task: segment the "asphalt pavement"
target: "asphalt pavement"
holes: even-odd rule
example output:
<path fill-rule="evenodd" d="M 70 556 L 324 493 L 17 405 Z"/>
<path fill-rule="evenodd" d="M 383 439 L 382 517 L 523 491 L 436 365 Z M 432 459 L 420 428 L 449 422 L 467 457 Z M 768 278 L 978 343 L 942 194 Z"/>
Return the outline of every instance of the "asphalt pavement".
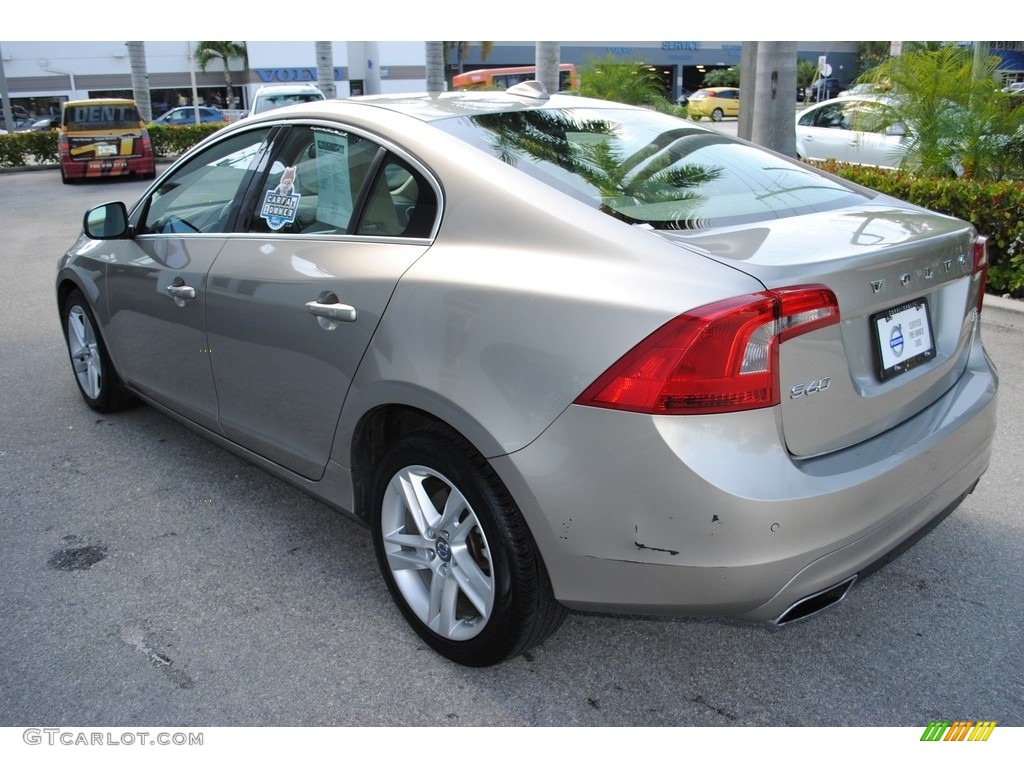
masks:
<path fill-rule="evenodd" d="M 72 380 L 53 295 L 56 260 L 76 235 L 85 208 L 109 199 L 134 200 L 145 184 L 119 181 L 63 187 L 56 171 L 0 175 L 0 209 L 6 213 L 0 289 L 0 564 L 0 726 L 399 726 L 924 726 L 936 719 L 992 719 L 1004 726 L 1024 726 L 1024 630 L 1019 599 L 1024 590 L 1020 478 L 1024 476 L 1024 319 L 1019 303 L 991 299 L 982 314 L 984 339 L 1001 375 L 998 428 L 991 468 L 961 508 L 911 550 L 857 586 L 843 602 L 811 620 L 780 629 L 707 620 L 642 619 L 572 614 L 558 633 L 532 653 L 491 669 L 459 668 L 431 652 L 403 622 L 378 575 L 368 531 L 144 406 L 105 417 L 85 407 Z M 423 742 L 413 760 L 424 759 L 431 746 Z"/>

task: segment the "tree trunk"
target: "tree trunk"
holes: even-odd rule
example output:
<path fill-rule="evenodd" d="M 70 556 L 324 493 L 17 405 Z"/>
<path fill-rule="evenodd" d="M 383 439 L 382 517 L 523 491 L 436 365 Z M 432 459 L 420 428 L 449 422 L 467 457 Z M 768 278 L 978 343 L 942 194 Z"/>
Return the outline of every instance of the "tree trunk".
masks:
<path fill-rule="evenodd" d="M 137 105 L 140 115 L 145 122 L 149 123 L 153 120 L 145 47 L 145 43 L 140 41 L 126 41 L 130 63 L 133 97 Z"/>
<path fill-rule="evenodd" d="M 426 91 L 433 93 L 447 91 L 445 71 L 444 43 L 440 41 L 426 41 L 425 46 L 426 80 Z"/>
<path fill-rule="evenodd" d="M 756 62 L 754 106 L 751 141 L 791 157 L 796 157 L 795 134 L 795 112 L 794 97 L 796 85 L 797 42 L 758 42 Z"/>
<path fill-rule="evenodd" d="M 740 102 L 737 131 L 737 137 L 747 140 L 751 140 L 754 114 L 754 102 L 756 91 L 756 81 L 758 42 L 743 42 L 741 49 L 740 74 Z"/>
<path fill-rule="evenodd" d="M 536 77 L 552 95 L 560 90 L 559 80 L 560 76 L 559 68 L 560 62 L 560 42 L 552 42 L 538 41 L 535 46 L 536 68 Z"/>
<path fill-rule="evenodd" d="M 336 98 L 336 91 L 334 71 L 333 48 L 332 42 L 328 41 L 323 42 L 319 41 L 314 43 L 316 60 L 318 85 L 320 89 L 328 99 Z"/>

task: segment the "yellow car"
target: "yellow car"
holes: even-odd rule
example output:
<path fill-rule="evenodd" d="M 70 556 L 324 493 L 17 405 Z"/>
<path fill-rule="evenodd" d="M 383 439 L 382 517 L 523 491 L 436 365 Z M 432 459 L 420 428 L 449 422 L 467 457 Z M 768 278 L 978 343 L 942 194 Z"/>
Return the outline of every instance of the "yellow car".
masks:
<path fill-rule="evenodd" d="M 713 121 L 717 122 L 726 117 L 737 117 L 739 112 L 739 88 L 717 88 L 701 89 L 689 97 L 687 108 L 689 118 L 693 120 L 699 120 L 703 117 L 709 117 Z"/>

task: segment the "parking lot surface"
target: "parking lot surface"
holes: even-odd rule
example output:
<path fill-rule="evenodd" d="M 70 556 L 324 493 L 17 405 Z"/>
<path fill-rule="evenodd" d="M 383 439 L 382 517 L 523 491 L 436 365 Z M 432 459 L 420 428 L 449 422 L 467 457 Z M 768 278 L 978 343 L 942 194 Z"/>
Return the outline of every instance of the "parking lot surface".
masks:
<path fill-rule="evenodd" d="M 782 629 L 705 620 L 636 619 L 573 614 L 556 635 L 529 655 L 483 671 L 458 667 L 433 653 L 410 631 L 389 598 L 375 564 L 369 531 L 145 407 L 106 417 L 87 410 L 72 379 L 53 295 L 55 261 L 76 235 L 86 207 L 111 199 L 134 200 L 145 184 L 128 181 L 64 187 L 53 170 L 0 175 L 0 209 L 6 212 L 0 295 L 0 558 L 0 726 L 71 724 L 86 726 L 452 726 L 927 726 L 931 720 L 997 720 L 1000 726 L 1024 726 L 1024 631 L 1019 595 L 1024 594 L 1024 528 L 1019 480 L 1024 474 L 1024 315 L 990 305 L 983 314 L 984 337 L 1001 376 L 999 426 L 991 468 L 961 508 L 907 553 L 857 586 L 845 601 L 811 620 Z"/>

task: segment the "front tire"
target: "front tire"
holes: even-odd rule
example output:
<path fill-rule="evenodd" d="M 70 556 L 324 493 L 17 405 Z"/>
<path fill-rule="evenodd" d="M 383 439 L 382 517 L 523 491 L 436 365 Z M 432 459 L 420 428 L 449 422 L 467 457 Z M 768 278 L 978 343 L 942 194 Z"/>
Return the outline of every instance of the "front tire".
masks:
<path fill-rule="evenodd" d="M 717 108 L 712 111 L 711 118 L 713 122 L 719 122 L 724 118 L 724 113 L 721 108 Z"/>
<path fill-rule="evenodd" d="M 374 482 L 373 539 L 378 562 L 390 592 L 408 623 L 435 651 L 460 664 L 477 667 L 492 665 L 531 649 L 556 630 L 564 618 L 566 610 L 554 600 L 547 574 L 516 503 L 488 463 L 463 439 L 442 429 L 429 429 L 406 436 L 389 450 L 379 465 Z"/>
<path fill-rule="evenodd" d="M 95 411 L 105 413 L 121 410 L 131 405 L 134 399 L 123 387 L 110 359 L 93 314 L 82 293 L 75 288 L 66 298 L 62 310 L 63 329 L 76 382 L 84 400 Z"/>

